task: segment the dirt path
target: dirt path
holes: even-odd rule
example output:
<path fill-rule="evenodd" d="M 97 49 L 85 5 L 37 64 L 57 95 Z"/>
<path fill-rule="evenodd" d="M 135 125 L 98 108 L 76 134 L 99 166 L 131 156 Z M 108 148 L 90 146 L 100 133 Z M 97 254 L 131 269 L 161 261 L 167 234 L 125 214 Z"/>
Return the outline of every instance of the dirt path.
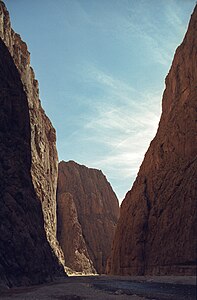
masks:
<path fill-rule="evenodd" d="M 47 300 L 51 299 L 58 300 L 112 300 L 114 299 L 119 300 L 125 299 L 136 300 L 156 299 L 154 300 L 195 300 L 196 296 L 195 277 L 137 277 L 103 276 L 83 276 L 79 277 L 75 277 L 61 278 L 50 284 L 46 284 L 27 288 L 18 288 L 7 290 L 0 290 L 0 299 L 5 300 L 13 299 L 22 300 Z"/>

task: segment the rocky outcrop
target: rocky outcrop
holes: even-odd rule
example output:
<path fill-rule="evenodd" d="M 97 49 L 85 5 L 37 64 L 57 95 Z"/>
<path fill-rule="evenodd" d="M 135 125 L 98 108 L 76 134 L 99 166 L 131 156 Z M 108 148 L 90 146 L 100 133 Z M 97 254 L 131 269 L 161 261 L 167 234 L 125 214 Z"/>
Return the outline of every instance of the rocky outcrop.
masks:
<path fill-rule="evenodd" d="M 72 270 L 79 273 L 84 274 L 91 274 L 96 273 L 91 260 L 89 256 L 85 241 L 83 236 L 83 232 L 80 224 L 78 218 L 76 206 L 73 197 L 70 193 L 64 193 L 60 194 L 58 198 L 58 236 L 59 242 L 61 246 L 66 259 L 66 265 Z"/>
<path fill-rule="evenodd" d="M 40 202 L 35 192 L 30 171 L 31 165 L 31 138 L 30 119 L 27 99 L 18 71 L 8 50 L 0 37 L 0 285 L 3 284 L 10 286 L 15 285 L 37 284 L 44 281 L 50 280 L 55 275 L 60 275 L 62 271 L 57 259 L 53 254 L 45 236 L 43 216 Z"/>
<path fill-rule="evenodd" d="M 63 254 L 57 243 L 56 236 L 56 223 L 57 225 L 56 216 L 56 191 L 57 183 L 58 161 L 56 146 L 56 135 L 55 130 L 52 125 L 41 106 L 39 98 L 38 82 L 35 78 L 34 72 L 30 65 L 30 54 L 28 51 L 27 46 L 21 39 L 19 35 L 15 33 L 11 27 L 9 15 L 3 2 L 0 0 L 0 36 L 7 47 L 11 55 L 18 70 L 27 96 L 29 109 L 31 130 L 31 153 L 32 159 L 31 168 L 31 172 L 34 188 L 39 199 L 40 199 L 44 216 L 45 229 L 49 242 L 63 264 Z"/>
<path fill-rule="evenodd" d="M 111 273 L 124 275 L 131 274 L 139 275 L 148 274 L 194 274 L 196 259 L 196 229 L 197 169 L 196 117 L 197 103 L 197 34 L 197 8 L 195 8 L 185 38 L 176 51 L 170 71 L 166 79 L 166 87 L 163 97 L 162 115 L 157 133 L 146 154 L 133 187 L 127 194 L 121 206 L 121 213 L 115 236 L 111 261 Z"/>
<path fill-rule="evenodd" d="M 89 266 L 85 269 L 91 269 L 91 263 L 99 274 L 105 272 L 106 263 L 110 250 L 119 212 L 118 200 L 110 185 L 101 171 L 95 169 L 91 169 L 78 164 L 73 161 L 66 162 L 62 161 L 59 164 L 57 201 L 58 209 L 58 239 L 65 255 L 66 264 L 72 269 L 76 271 L 82 270 L 84 264 Z M 77 257 L 77 266 L 73 265 L 74 257 Z M 73 239 L 74 232 L 75 234 Z"/>

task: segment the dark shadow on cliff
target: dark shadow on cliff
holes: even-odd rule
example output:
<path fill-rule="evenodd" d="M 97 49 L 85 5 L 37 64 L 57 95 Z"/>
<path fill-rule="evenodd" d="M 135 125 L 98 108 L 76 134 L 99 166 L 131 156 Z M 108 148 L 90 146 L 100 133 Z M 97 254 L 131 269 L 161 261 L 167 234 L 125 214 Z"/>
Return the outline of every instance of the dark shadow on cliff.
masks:
<path fill-rule="evenodd" d="M 51 249 L 47 241 L 44 229 L 43 215 L 40 202 L 35 193 L 31 176 L 31 135 L 29 109 L 26 95 L 24 91 L 20 76 L 12 58 L 7 48 L 0 38 L 0 281 L 9 286 L 36 284 L 50 280 L 56 275 L 63 273 L 62 267 L 59 266 L 57 259 L 53 254 Z"/>

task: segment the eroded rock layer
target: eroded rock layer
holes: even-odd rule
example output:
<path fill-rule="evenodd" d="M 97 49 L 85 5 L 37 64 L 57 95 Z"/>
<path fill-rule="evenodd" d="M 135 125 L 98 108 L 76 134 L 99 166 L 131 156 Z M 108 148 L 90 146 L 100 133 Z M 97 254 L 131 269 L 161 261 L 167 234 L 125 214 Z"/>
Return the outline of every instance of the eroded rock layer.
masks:
<path fill-rule="evenodd" d="M 62 161 L 59 165 L 57 202 L 58 208 L 58 239 L 65 255 L 66 264 L 72 269 L 76 271 L 80 271 L 84 269 L 83 265 L 86 264 L 86 270 L 92 270 L 94 273 L 94 267 L 99 274 L 105 272 L 106 262 L 109 255 L 112 241 L 119 212 L 118 200 L 110 185 L 101 171 L 95 169 L 91 169 L 78 164 L 73 161 L 66 162 Z M 77 266 L 72 262 L 77 255 Z"/>
<path fill-rule="evenodd" d="M 27 46 L 21 39 L 19 35 L 15 33 L 11 27 L 9 15 L 3 2 L 0 0 L 0 36 L 4 42 L 8 49 L 20 74 L 24 89 L 27 95 L 30 118 L 31 134 L 31 154 L 32 158 L 31 169 L 32 180 L 37 195 L 41 202 L 44 216 L 45 232 L 46 230 L 47 237 L 53 249 L 56 253 L 62 263 L 64 261 L 62 252 L 58 245 L 56 238 L 56 226 L 57 222 L 56 217 L 56 191 L 57 183 L 58 161 L 56 146 L 56 135 L 55 130 L 52 125 L 41 106 L 39 98 L 38 82 L 35 78 L 34 72 L 30 65 L 30 54 L 28 51 Z"/>
<path fill-rule="evenodd" d="M 133 187 L 127 194 L 121 206 L 121 213 L 115 236 L 111 261 L 111 273 L 124 275 L 131 274 L 139 275 L 148 274 L 194 274 L 196 261 L 196 211 L 197 189 L 197 142 L 196 137 L 197 129 L 196 125 L 197 117 L 197 11 L 195 7 L 185 38 L 176 51 L 170 71 L 166 79 L 166 88 L 164 92 L 162 106 L 162 115 L 157 133 L 146 154 Z"/>
<path fill-rule="evenodd" d="M 30 171 L 31 167 L 31 138 L 30 119 L 27 99 L 18 71 L 8 50 L 0 37 L 0 284 L 4 284 L 9 286 L 18 285 L 37 284 L 51 279 L 53 275 L 57 275 L 61 273 L 61 269 L 58 263 L 57 258 L 53 255 L 45 234 L 43 216 L 40 202 L 35 192 Z"/>

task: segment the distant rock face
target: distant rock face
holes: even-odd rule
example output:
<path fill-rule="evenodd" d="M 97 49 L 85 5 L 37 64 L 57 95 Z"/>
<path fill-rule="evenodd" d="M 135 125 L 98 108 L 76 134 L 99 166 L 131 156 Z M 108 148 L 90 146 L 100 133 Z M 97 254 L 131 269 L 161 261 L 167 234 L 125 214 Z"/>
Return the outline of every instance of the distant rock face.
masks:
<path fill-rule="evenodd" d="M 89 256 L 85 241 L 83 236 L 83 232 L 80 224 L 78 218 L 76 206 L 73 197 L 70 193 L 61 193 L 58 198 L 58 238 L 66 259 L 66 265 L 75 271 L 81 273 L 85 274 L 89 274 L 96 273 L 91 260 Z"/>
<path fill-rule="evenodd" d="M 31 130 L 31 154 L 32 158 L 31 169 L 31 173 L 34 187 L 37 195 L 41 202 L 44 216 L 45 229 L 49 242 L 63 264 L 63 254 L 57 243 L 56 236 L 57 226 L 56 213 L 56 190 L 57 184 L 58 158 L 56 148 L 56 135 L 55 130 L 52 125 L 41 106 L 39 98 L 38 82 L 35 78 L 34 72 L 30 65 L 30 54 L 28 51 L 27 46 L 21 39 L 19 35 L 15 33 L 11 27 L 9 15 L 3 2 L 0 0 L 0 36 L 4 42 L 8 49 L 20 74 L 24 89 L 27 95 L 29 109 Z"/>
<path fill-rule="evenodd" d="M 30 170 L 31 166 L 31 140 L 30 119 L 27 99 L 18 71 L 8 50 L 0 37 L 0 285 L 3 284 L 10 286 L 15 285 L 37 284 L 41 282 L 49 280 L 52 276 L 61 274 L 61 270 L 57 258 L 53 255 L 45 234 L 44 227 L 43 216 L 40 202 L 35 193 Z"/>
<path fill-rule="evenodd" d="M 66 162 L 63 161 L 59 163 L 58 184 L 57 200 L 58 210 L 58 239 L 65 255 L 66 264 L 72 269 L 76 271 L 81 271 L 85 260 L 86 269 L 94 272 L 94 268 L 99 273 L 104 273 L 106 265 L 107 259 L 110 253 L 111 245 L 119 212 L 118 200 L 110 185 L 101 171 L 94 169 L 87 168 L 72 161 Z M 74 263 L 74 257 L 77 257 L 77 267 Z"/>
<path fill-rule="evenodd" d="M 120 216 L 115 236 L 111 260 L 111 268 L 110 273 L 125 275 L 130 274 L 134 275 L 153 274 L 194 274 L 196 259 L 196 228 L 197 172 L 197 143 L 196 136 L 197 130 L 196 123 L 197 117 L 196 113 L 197 107 L 197 8 L 194 10 L 187 33 L 182 43 L 176 51 L 172 66 L 166 80 L 166 87 L 163 97 L 163 109 L 158 131 L 147 152 L 133 187 L 127 194 L 121 207 Z"/>

